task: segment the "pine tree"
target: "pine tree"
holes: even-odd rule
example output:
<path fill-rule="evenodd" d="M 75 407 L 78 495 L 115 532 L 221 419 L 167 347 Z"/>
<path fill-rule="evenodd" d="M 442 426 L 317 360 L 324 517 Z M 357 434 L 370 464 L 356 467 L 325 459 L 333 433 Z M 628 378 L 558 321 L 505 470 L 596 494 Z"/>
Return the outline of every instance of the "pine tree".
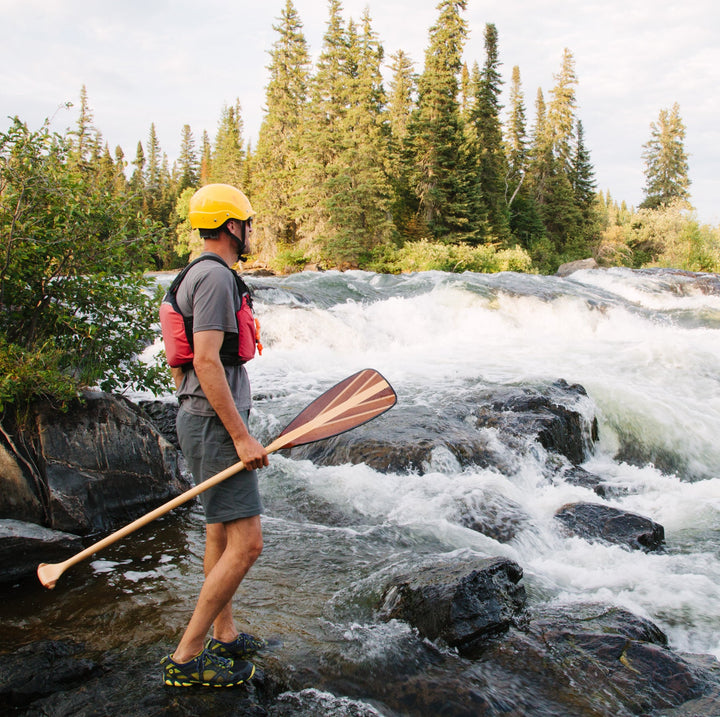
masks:
<path fill-rule="evenodd" d="M 466 33 L 466 23 L 461 14 L 466 8 L 466 0 L 441 0 L 438 6 L 439 18 L 430 31 L 430 43 L 425 55 L 425 65 L 418 84 L 418 106 L 412 117 L 409 129 L 409 145 L 413 155 L 414 169 L 412 177 L 412 187 L 418 202 L 418 219 L 431 235 L 448 241 L 466 239 L 474 233 L 470 223 L 470 189 L 467 185 L 467 155 L 464 149 L 464 140 L 458 100 L 458 76 L 462 67 L 462 51 Z"/>
<path fill-rule="evenodd" d="M 498 37 L 495 25 L 487 23 L 485 31 L 486 60 L 475 84 L 475 99 L 470 113 L 470 117 L 474 130 L 473 162 L 476 170 L 477 183 L 475 194 L 478 200 L 479 215 L 487 219 L 492 237 L 507 242 L 510 236 L 508 211 L 505 199 L 505 178 L 507 171 L 506 160 L 503 150 L 501 125 L 499 115 L 501 107 L 500 100 L 502 81 L 499 70 L 498 47 Z M 480 227 L 478 227 L 478 238 L 480 238 Z"/>
<path fill-rule="evenodd" d="M 210 176 L 211 181 L 230 184 L 241 189 L 242 167 L 244 159 L 243 140 L 242 136 L 243 124 L 239 99 L 236 99 L 235 105 L 225 105 L 222 111 L 215 140 Z"/>
<path fill-rule="evenodd" d="M 412 159 L 408 146 L 408 128 L 415 105 L 415 96 L 417 84 L 417 78 L 411 59 L 400 49 L 393 57 L 390 67 L 392 74 L 389 86 L 388 117 L 390 134 L 389 139 L 389 160 L 393 202 L 391 211 L 396 229 L 402 235 L 409 236 L 412 219 L 417 210 L 417 202 L 410 187 Z"/>
<path fill-rule="evenodd" d="M 554 156 L 560 161 L 562 171 L 570 173 L 572 169 L 573 141 L 575 130 L 575 113 L 576 105 L 575 88 L 578 82 L 576 77 L 574 59 L 571 52 L 566 48 L 563 53 L 562 64 L 560 73 L 554 76 L 556 83 L 551 92 L 552 98 L 548 108 L 547 123 L 547 129 Z"/>
<path fill-rule="evenodd" d="M 274 246 L 277 242 L 292 243 L 298 241 L 299 205 L 298 197 L 304 190 L 297 178 L 301 165 L 302 134 L 306 112 L 308 89 L 310 78 L 308 49 L 301 22 L 291 0 L 287 0 L 278 24 L 273 27 L 278 36 L 270 52 L 271 61 L 269 67 L 270 78 L 266 90 L 266 111 L 260 130 L 255 160 L 254 193 L 257 198 L 258 219 L 267 245 Z"/>
<path fill-rule="evenodd" d="M 684 145 L 686 129 L 680 117 L 678 102 L 670 110 L 664 109 L 660 111 L 657 123 L 651 122 L 651 139 L 643 146 L 644 150 L 642 156 L 645 162 L 645 198 L 639 207 L 653 209 L 667 205 L 675 200 L 688 202 L 690 197 L 689 191 L 690 181 L 688 174 L 689 169 L 688 158 Z"/>
<path fill-rule="evenodd" d="M 145 156 L 142 144 L 139 140 L 137 146 L 135 159 L 131 162 L 134 167 L 129 184 L 129 187 L 132 193 L 132 198 L 135 204 L 142 206 L 145 181 L 145 174 L 144 170 L 145 166 Z"/>
<path fill-rule="evenodd" d="M 182 127 L 181 145 L 178 160 L 178 172 L 179 172 L 177 193 L 179 194 L 185 189 L 189 187 L 197 187 L 199 180 L 200 172 L 200 168 L 195 147 L 195 142 L 190 125 L 186 124 Z"/>
<path fill-rule="evenodd" d="M 200 165 L 200 185 L 203 186 L 211 181 L 210 180 L 212 169 L 212 148 L 208 133 L 204 129 L 202 137 L 201 162 Z"/>
<path fill-rule="evenodd" d="M 89 102 L 86 86 L 82 85 L 80 93 L 80 110 L 75 129 L 69 132 L 71 144 L 70 162 L 87 169 L 91 166 L 93 157 L 98 158 L 101 153 L 101 137 L 99 132 L 93 125 L 94 118 Z"/>
<path fill-rule="evenodd" d="M 162 176 L 162 153 L 154 123 L 151 123 L 145 155 L 144 180 L 144 188 L 143 193 L 144 205 L 149 216 L 158 221 L 163 221 L 162 200 L 163 189 Z"/>
<path fill-rule="evenodd" d="M 505 141 L 508 165 L 510 187 L 513 192 L 520 182 L 528 167 L 528 146 L 526 112 L 524 104 L 524 99 L 521 82 L 520 69 L 517 65 L 513 67 L 511 85 L 509 98 L 510 102 L 510 109 L 507 124 Z"/>
<path fill-rule="evenodd" d="M 382 83 L 381 66 L 384 52 L 373 31 L 369 12 L 365 10 L 362 20 L 362 33 L 358 34 L 353 23 L 349 23 L 345 72 L 348 82 L 347 108 L 338 123 L 340 134 L 340 145 L 333 161 L 328 165 L 329 175 L 325 189 L 325 204 L 333 234 L 324 243 L 334 262 L 356 265 L 361 257 L 367 257 L 372 250 L 388 241 L 392 230 L 392 223 L 390 219 L 391 187 L 387 172 L 389 167 L 387 127 L 384 122 L 385 95 Z"/>
<path fill-rule="evenodd" d="M 544 237 L 545 231 L 537 210 L 532 190 L 532 179 L 527 180 L 530 170 L 530 160 L 529 139 L 527 135 L 526 113 L 519 66 L 513 67 L 510 95 L 510 109 L 507 122 L 505 143 L 508 166 L 505 196 L 509 212 L 510 230 L 514 239 L 527 249 L 531 249 L 533 245 Z M 544 102 L 540 101 L 540 125 L 544 117 Z"/>
<path fill-rule="evenodd" d="M 594 176 L 594 169 L 590 159 L 590 154 L 585 144 L 584 133 L 582 122 L 578 118 L 576 128 L 575 155 L 574 155 L 571 179 L 576 204 L 583 216 L 583 222 L 586 226 L 594 220 L 593 209 L 596 201 L 597 187 Z"/>
<path fill-rule="evenodd" d="M 331 177 L 331 170 L 342 142 L 340 122 L 346 111 L 348 104 L 347 54 L 348 38 L 344 26 L 341 3 L 337 0 L 329 0 L 329 15 L 315 74 L 311 81 L 308 120 L 305 124 L 302 140 L 302 173 L 299 179 L 304 191 L 300 197 L 299 213 L 302 218 L 301 232 L 309 239 L 324 242 L 331 238 L 333 232 L 327 210 L 327 183 Z"/>

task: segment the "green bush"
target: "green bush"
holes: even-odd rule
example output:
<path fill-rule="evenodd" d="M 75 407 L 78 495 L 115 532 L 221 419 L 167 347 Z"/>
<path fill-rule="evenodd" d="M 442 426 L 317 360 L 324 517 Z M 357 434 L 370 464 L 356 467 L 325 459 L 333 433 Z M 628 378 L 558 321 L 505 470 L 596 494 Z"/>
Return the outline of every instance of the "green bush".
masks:
<path fill-rule="evenodd" d="M 3 405 L 20 404 L 53 394 L 63 401 L 83 387 L 96 386 L 109 391 L 130 387 L 141 390 L 161 391 L 168 385 L 168 372 L 159 366 L 148 366 L 138 360 L 139 353 L 155 339 L 158 300 L 143 272 L 150 266 L 156 238 L 162 234 L 152 222 L 137 217 L 126 197 L 114 195 L 98 178 L 93 166 L 74 156 L 72 144 L 65 138 L 49 132 L 46 126 L 34 133 L 16 118 L 8 131 L 0 135 L 0 247 L 3 260 L 0 266 L 0 329 L 4 374 L 1 398 Z"/>

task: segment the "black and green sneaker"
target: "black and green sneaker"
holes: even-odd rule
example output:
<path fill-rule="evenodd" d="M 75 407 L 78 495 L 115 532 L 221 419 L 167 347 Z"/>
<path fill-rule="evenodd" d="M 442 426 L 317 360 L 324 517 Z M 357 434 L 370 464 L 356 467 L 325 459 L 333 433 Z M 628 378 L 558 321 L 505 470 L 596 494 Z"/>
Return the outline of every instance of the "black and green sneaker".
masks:
<path fill-rule="evenodd" d="M 205 649 L 209 652 L 229 659 L 245 658 L 255 654 L 269 645 L 265 640 L 241 632 L 232 642 L 224 642 L 211 638 L 207 641 Z"/>
<path fill-rule="evenodd" d="M 233 687 L 241 685 L 252 678 L 255 673 L 255 667 L 252 663 L 241 660 L 234 661 L 204 649 L 199 655 L 186 663 L 178 663 L 169 655 L 161 659 L 161 664 L 163 668 L 163 680 L 166 685 L 176 687 L 204 686 L 209 687 Z"/>

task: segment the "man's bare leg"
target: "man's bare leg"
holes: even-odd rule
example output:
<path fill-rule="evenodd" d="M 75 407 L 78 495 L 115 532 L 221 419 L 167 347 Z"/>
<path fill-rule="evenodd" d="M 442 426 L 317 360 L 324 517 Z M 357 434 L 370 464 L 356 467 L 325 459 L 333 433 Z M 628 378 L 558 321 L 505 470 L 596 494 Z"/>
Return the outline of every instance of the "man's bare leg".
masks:
<path fill-rule="evenodd" d="M 214 633 L 216 639 L 233 640 L 237 634 L 232 616 L 231 600 L 243 578 L 259 556 L 263 548 L 260 515 L 223 524 L 208 524 L 207 529 L 206 550 L 204 563 L 206 575 L 194 612 L 173 657 L 176 662 L 187 662 L 199 654 L 203 649 L 207 633 L 211 625 L 215 624 Z"/>

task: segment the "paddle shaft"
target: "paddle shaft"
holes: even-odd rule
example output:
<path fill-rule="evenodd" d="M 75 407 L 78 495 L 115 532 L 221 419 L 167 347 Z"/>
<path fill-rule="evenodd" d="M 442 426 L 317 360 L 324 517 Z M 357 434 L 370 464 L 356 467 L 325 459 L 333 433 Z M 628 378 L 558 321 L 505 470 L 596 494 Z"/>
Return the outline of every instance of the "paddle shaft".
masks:
<path fill-rule="evenodd" d="M 52 589 L 64 571 L 88 557 L 123 538 L 228 478 L 244 468 L 244 462 L 240 461 L 195 486 L 88 547 L 63 562 L 54 564 L 39 564 L 37 571 L 38 579 L 46 587 Z M 264 449 L 268 454 L 294 444 L 294 442 L 317 427 L 328 425 L 338 416 L 372 399 L 378 392 L 377 386 L 371 386 L 357 392 L 325 410 L 296 428 L 280 435 Z"/>

